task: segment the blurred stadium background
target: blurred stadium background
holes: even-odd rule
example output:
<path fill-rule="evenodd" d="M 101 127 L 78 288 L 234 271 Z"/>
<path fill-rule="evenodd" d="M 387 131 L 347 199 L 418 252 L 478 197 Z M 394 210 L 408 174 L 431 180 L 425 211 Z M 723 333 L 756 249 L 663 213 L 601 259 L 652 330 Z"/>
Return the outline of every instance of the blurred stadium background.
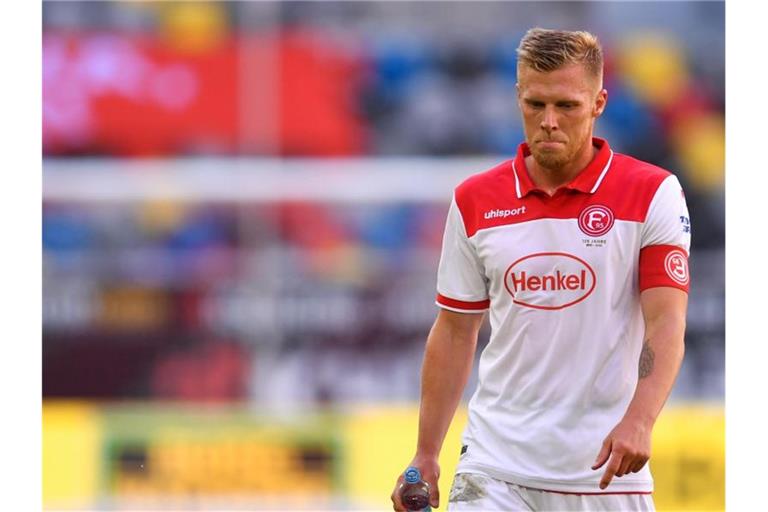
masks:
<path fill-rule="evenodd" d="M 515 99 L 515 47 L 528 27 L 583 28 L 597 33 L 605 46 L 609 104 L 596 130 L 616 149 L 673 170 L 685 187 L 694 228 L 686 358 L 668 406 L 657 424 L 652 462 L 658 510 L 721 510 L 724 500 L 724 2 L 43 2 L 43 497 L 45 509 L 268 509 L 387 510 L 394 479 L 411 457 L 415 444 L 420 365 L 425 337 L 436 312 L 433 298 L 443 223 L 453 186 L 465 177 L 512 155 L 523 136 Z M 465 416 L 462 407 L 450 431 L 441 460 L 444 509 Z"/>

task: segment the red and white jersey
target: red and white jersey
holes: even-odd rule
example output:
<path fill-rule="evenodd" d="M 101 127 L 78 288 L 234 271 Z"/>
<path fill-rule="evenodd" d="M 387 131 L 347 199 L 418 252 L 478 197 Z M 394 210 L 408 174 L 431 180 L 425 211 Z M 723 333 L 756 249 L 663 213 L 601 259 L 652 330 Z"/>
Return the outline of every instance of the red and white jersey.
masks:
<path fill-rule="evenodd" d="M 438 274 L 437 305 L 454 312 L 477 313 L 489 310 L 491 337 L 480 358 L 478 386 L 469 404 L 469 420 L 462 439 L 468 450 L 460 458 L 457 472 L 477 472 L 528 487 L 565 492 L 601 493 L 598 484 L 604 470 L 591 471 L 605 435 L 620 421 L 633 395 L 638 378 L 638 362 L 645 334 L 639 292 L 650 287 L 669 286 L 688 291 L 689 279 L 687 261 L 690 242 L 690 224 L 684 195 L 676 176 L 658 167 L 612 151 L 605 140 L 594 138 L 597 156 L 574 180 L 551 196 L 533 186 L 523 159 L 530 154 L 527 144 L 521 144 L 516 158 L 470 178 L 456 188 L 447 219 Z M 653 482 L 647 465 L 642 471 L 613 480 L 607 492 L 652 492 Z"/>

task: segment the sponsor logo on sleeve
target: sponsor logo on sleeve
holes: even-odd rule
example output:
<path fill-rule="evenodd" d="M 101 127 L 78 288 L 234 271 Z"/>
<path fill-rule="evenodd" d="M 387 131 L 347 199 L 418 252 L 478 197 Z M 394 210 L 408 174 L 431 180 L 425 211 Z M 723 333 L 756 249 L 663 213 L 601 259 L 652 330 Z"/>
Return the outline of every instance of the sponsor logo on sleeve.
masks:
<path fill-rule="evenodd" d="M 690 279 L 688 264 L 688 260 L 685 254 L 679 250 L 673 250 L 668 253 L 665 259 L 664 265 L 666 272 L 671 279 L 679 284 L 684 286 L 688 284 Z"/>
<path fill-rule="evenodd" d="M 613 226 L 615 219 L 614 214 L 610 208 L 600 205 L 591 205 L 582 210 L 578 220 L 578 225 L 582 232 L 592 237 L 599 237 L 607 233 Z"/>
<path fill-rule="evenodd" d="M 548 310 L 558 310 L 572 306 L 584 300 L 594 291 L 597 281 L 595 272 L 587 262 L 571 254 L 555 252 L 532 254 L 519 259 L 510 265 L 505 273 L 505 287 L 512 297 L 515 304 L 530 308 Z"/>

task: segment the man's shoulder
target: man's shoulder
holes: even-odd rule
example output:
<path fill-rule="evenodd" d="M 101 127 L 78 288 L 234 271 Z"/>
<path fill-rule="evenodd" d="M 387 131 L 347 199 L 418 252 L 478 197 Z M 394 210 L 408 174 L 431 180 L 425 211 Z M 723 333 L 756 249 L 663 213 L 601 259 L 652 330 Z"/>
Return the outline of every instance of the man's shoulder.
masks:
<path fill-rule="evenodd" d="M 515 198 L 515 179 L 512 166 L 513 160 L 506 160 L 488 169 L 470 176 L 460 183 L 455 189 L 454 194 L 456 204 L 464 222 L 466 231 L 469 237 L 476 232 L 483 212 L 491 208 L 509 204 L 510 198 Z"/>
<path fill-rule="evenodd" d="M 464 180 L 455 188 L 455 192 L 457 201 L 465 202 L 479 195 L 484 195 L 498 189 L 499 186 L 510 183 L 514 184 L 514 176 L 512 166 L 513 160 L 509 159 L 499 163 L 490 168 L 471 175 Z"/>
<path fill-rule="evenodd" d="M 615 153 L 613 162 L 605 180 L 598 191 L 599 200 L 613 208 L 617 217 L 626 220 L 644 221 L 647 217 L 649 209 L 662 185 L 673 173 L 657 165 L 623 154 Z"/>

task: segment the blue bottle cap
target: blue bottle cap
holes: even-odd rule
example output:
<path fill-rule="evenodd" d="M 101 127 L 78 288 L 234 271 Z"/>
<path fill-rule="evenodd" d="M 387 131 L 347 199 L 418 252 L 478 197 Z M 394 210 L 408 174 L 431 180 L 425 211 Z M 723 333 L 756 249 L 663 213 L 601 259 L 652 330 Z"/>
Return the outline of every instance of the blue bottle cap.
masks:
<path fill-rule="evenodd" d="M 415 467 L 409 467 L 405 472 L 405 481 L 411 484 L 418 483 L 421 479 L 420 471 Z"/>

